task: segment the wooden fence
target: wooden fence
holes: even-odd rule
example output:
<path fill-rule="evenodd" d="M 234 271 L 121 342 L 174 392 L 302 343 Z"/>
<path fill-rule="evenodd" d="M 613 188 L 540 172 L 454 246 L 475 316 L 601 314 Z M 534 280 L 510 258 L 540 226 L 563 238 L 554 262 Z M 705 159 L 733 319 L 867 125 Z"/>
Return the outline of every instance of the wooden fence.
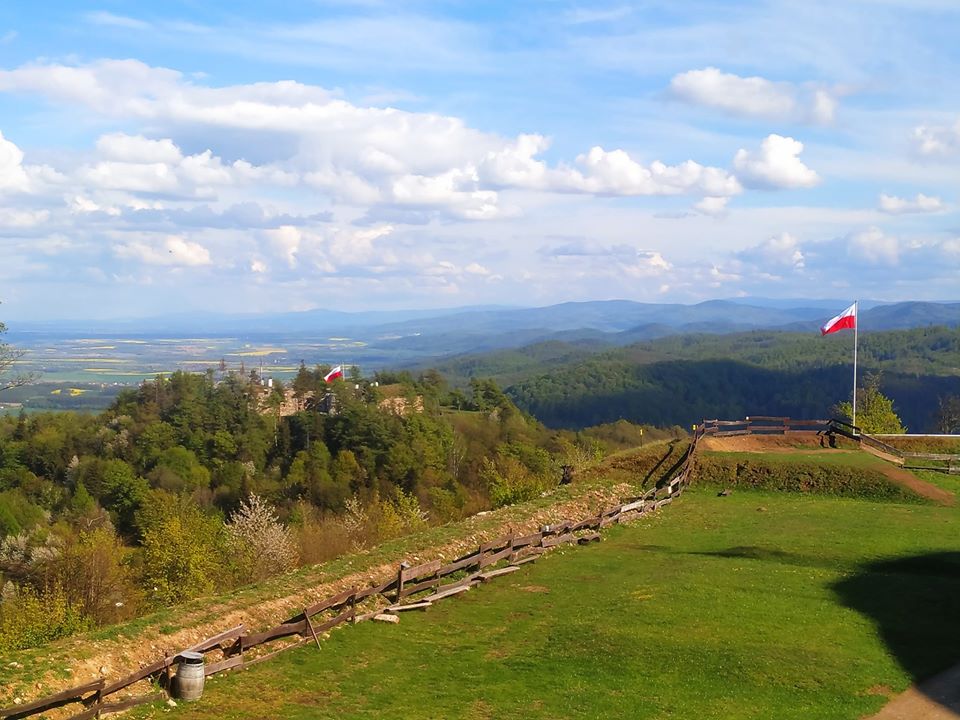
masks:
<path fill-rule="evenodd" d="M 639 496 L 623 499 L 620 504 L 604 508 L 595 516 L 579 521 L 565 520 L 541 527 L 538 532 L 525 535 L 503 535 L 480 544 L 477 550 L 447 563 L 438 559 L 416 565 L 401 563 L 395 575 L 381 584 L 362 588 L 354 587 L 306 607 L 300 613 L 269 629 L 251 632 L 241 624 L 178 652 L 168 653 L 158 660 L 114 681 L 96 680 L 31 702 L 0 709 L 0 718 L 14 719 L 32 716 L 75 702 L 84 708 L 68 720 L 96 718 L 160 699 L 170 692 L 175 669 L 183 652 L 192 651 L 205 654 L 205 676 L 229 670 L 249 667 L 289 649 L 313 642 L 320 646 L 320 634 L 343 624 L 356 624 L 380 615 L 425 608 L 442 599 L 454 596 L 479 584 L 516 571 L 551 548 L 569 544 L 586 544 L 599 540 L 601 529 L 659 510 L 680 495 L 689 482 L 690 462 L 702 433 L 697 433 L 688 449 L 679 472 L 672 480 Z M 148 692 L 117 700 L 107 700 L 111 696 L 144 680 L 156 683 L 163 692 Z M 364 601 L 377 606 L 358 614 L 358 608 Z M 296 639 L 278 646 L 270 644 L 292 637 Z"/>
<path fill-rule="evenodd" d="M 816 432 L 824 434 L 839 434 L 856 441 L 862 450 L 907 469 L 922 470 L 931 470 L 953 474 L 960 474 L 960 454 L 924 453 L 903 451 L 873 435 L 863 432 L 859 427 L 838 419 L 820 420 L 799 420 L 786 417 L 764 416 L 752 416 L 741 420 L 730 421 L 714 420 L 705 420 L 696 428 L 695 439 L 706 435 L 715 436 L 758 435 L 783 435 L 794 432 Z"/>
<path fill-rule="evenodd" d="M 824 432 L 829 431 L 831 420 L 803 420 L 786 417 L 766 416 L 751 416 L 741 420 L 703 420 L 696 430 L 701 434 L 725 436 L 744 435 L 781 435 L 793 432 Z"/>

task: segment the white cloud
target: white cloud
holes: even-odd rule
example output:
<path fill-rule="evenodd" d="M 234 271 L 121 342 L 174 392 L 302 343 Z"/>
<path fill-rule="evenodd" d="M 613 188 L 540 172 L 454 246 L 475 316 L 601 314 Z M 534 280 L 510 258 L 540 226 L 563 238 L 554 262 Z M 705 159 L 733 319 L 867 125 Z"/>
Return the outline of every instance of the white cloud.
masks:
<path fill-rule="evenodd" d="M 668 272 L 672 269 L 672 265 L 663 257 L 661 253 L 654 251 L 638 251 L 634 261 L 627 263 L 621 263 L 619 266 L 623 273 L 632 278 L 644 279 L 661 276 Z"/>
<path fill-rule="evenodd" d="M 722 71 L 713 67 L 676 74 L 670 82 L 670 92 L 674 97 L 689 103 L 719 109 L 730 114 L 737 115 L 828 124 L 833 121 L 837 103 L 836 96 L 826 89 L 809 85 L 800 87 L 789 82 L 775 82 L 758 76 L 744 77 Z"/>
<path fill-rule="evenodd" d="M 515 186 L 533 189 L 544 188 L 548 183 L 548 169 L 545 163 L 534 158 L 546 151 L 550 144 L 548 139 L 540 135 L 524 134 L 517 137 L 515 142 L 488 152 L 479 165 L 479 174 L 487 182 L 495 186 L 504 187 Z"/>
<path fill-rule="evenodd" d="M 814 90 L 810 114 L 814 122 L 825 125 L 833 122 L 835 116 L 838 103 L 836 96 L 823 89 Z"/>
<path fill-rule="evenodd" d="M 82 168 L 77 172 L 82 182 L 95 188 L 131 192 L 189 196 L 193 195 L 210 196 L 214 188 L 259 181 L 270 184 L 288 185 L 295 181 L 294 176 L 277 168 L 254 166 L 242 159 L 227 165 L 209 149 L 197 154 L 184 156 L 179 147 L 169 138 L 154 140 L 138 135 L 112 133 L 99 137 L 96 148 L 102 160 Z"/>
<path fill-rule="evenodd" d="M 46 223 L 50 217 L 50 212 L 47 210 L 32 210 L 12 208 L 0 208 L 0 230 L 9 228 L 18 229 L 35 227 Z"/>
<path fill-rule="evenodd" d="M 900 253 L 900 243 L 897 237 L 886 235 L 879 227 L 871 227 L 847 236 L 847 253 L 850 257 L 862 260 L 868 264 L 894 266 L 898 264 Z"/>
<path fill-rule="evenodd" d="M 787 232 L 784 232 L 769 238 L 757 245 L 739 253 L 738 257 L 761 268 L 780 268 L 787 267 L 798 270 L 805 267 L 805 257 L 795 236 Z"/>
<path fill-rule="evenodd" d="M 289 268 L 294 268 L 297 264 L 297 256 L 302 238 L 301 229 L 291 226 L 282 226 L 278 228 L 265 230 L 264 234 L 270 244 L 278 256 L 282 258 Z"/>
<path fill-rule="evenodd" d="M 97 140 L 96 146 L 99 153 L 104 159 L 127 163 L 160 163 L 169 164 L 178 163 L 183 157 L 180 150 L 171 139 L 152 140 L 139 135 L 130 135 L 120 132 L 116 132 L 103 135 Z"/>
<path fill-rule="evenodd" d="M 17 145 L 5 138 L 0 131 L 0 191 L 7 190 L 22 191 L 28 188 L 29 180 L 22 164 L 24 155 Z"/>
<path fill-rule="evenodd" d="M 118 258 L 135 260 L 148 265 L 191 267 L 210 265 L 212 261 L 209 251 L 205 247 L 198 243 L 190 241 L 178 236 L 168 236 L 162 242 L 158 243 L 147 240 L 134 240 L 118 243 L 113 246 L 113 252 Z"/>
<path fill-rule="evenodd" d="M 921 213 L 929 213 L 941 211 L 945 208 L 941 198 L 918 193 L 913 200 L 882 194 L 879 200 L 879 209 L 883 212 L 890 214 Z"/>
<path fill-rule="evenodd" d="M 705 215 L 716 217 L 720 217 L 726 214 L 729 197 L 724 197 L 708 196 L 703 198 L 698 202 L 694 204 L 694 208 L 699 212 Z"/>
<path fill-rule="evenodd" d="M 751 152 L 741 148 L 735 155 L 733 164 L 741 179 L 749 186 L 764 188 L 809 188 L 818 184 L 820 179 L 816 172 L 804 165 L 799 156 L 803 149 L 803 143 L 790 137 L 771 134 L 762 141 L 759 152 Z"/>
<path fill-rule="evenodd" d="M 522 134 L 512 139 L 470 128 L 460 118 L 388 108 L 358 107 L 317 86 L 288 81 L 219 87 L 205 87 L 175 71 L 149 66 L 136 60 L 102 60 L 85 65 L 35 64 L 0 72 L 0 90 L 39 93 L 54 101 L 83 107 L 110 118 L 138 120 L 153 127 L 192 128 L 191 138 L 205 137 L 212 149 L 185 157 L 172 138 L 149 139 L 141 135 L 109 133 L 98 141 L 99 161 L 86 169 L 84 181 L 98 188 L 186 196 L 212 195 L 215 189 L 244 181 L 291 185 L 301 182 L 341 202 L 361 206 L 384 206 L 419 220 L 433 216 L 474 220 L 494 220 L 513 210 L 502 208 L 499 191 L 509 189 L 619 196 L 693 194 L 726 197 L 743 191 L 738 180 L 724 169 L 704 166 L 691 160 L 672 166 L 660 162 L 640 163 L 623 150 L 596 147 L 576 158 L 576 166 L 548 164 L 539 158 L 550 142 L 539 134 Z M 215 152 L 224 128 L 232 138 L 241 137 L 268 160 L 257 167 L 243 160 L 227 164 Z"/>
<path fill-rule="evenodd" d="M 472 262 L 464 267 L 464 273 L 480 276 L 487 276 L 491 275 L 490 270 L 484 266 L 476 262 Z"/>
<path fill-rule="evenodd" d="M 555 188 L 577 190 L 597 194 L 622 195 L 669 195 L 691 193 L 700 193 L 712 196 L 728 196 L 740 193 L 742 188 L 736 178 L 723 169 L 706 167 L 693 161 L 687 161 L 676 166 L 669 166 L 657 160 L 647 166 L 637 163 L 624 150 L 607 151 L 600 147 L 594 147 L 588 153 L 578 156 L 577 163 L 583 170 L 568 170 L 552 184 Z"/>
<path fill-rule="evenodd" d="M 915 148 L 921 155 L 935 157 L 945 157 L 956 155 L 960 150 L 960 118 L 954 125 L 920 125 L 913 130 L 913 137 Z"/>

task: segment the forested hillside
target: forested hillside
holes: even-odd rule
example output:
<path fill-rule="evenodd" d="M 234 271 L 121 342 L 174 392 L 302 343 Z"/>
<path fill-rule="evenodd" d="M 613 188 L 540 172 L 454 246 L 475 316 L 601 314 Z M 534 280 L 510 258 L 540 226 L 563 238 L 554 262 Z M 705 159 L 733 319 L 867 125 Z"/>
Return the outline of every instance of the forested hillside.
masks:
<path fill-rule="evenodd" d="M 266 387 L 254 376 L 176 373 L 122 393 L 104 414 L 41 413 L 0 419 L 0 648 L 28 647 L 85 628 L 126 618 L 198 595 L 226 589 L 419 529 L 429 523 L 443 523 L 485 509 L 537 496 L 559 483 L 561 463 L 581 465 L 610 451 L 639 443 L 639 429 L 624 423 L 577 434 L 551 431 L 516 408 L 492 381 L 473 381 L 468 393 L 448 391 L 439 373 L 381 375 L 371 380 L 323 382 L 324 368 L 302 368 L 289 389 Z M 300 411 L 286 414 L 292 401 Z"/>
<path fill-rule="evenodd" d="M 805 333 L 755 331 L 728 335 L 682 335 L 634 344 L 624 348 L 590 352 L 582 345 L 548 343 L 517 350 L 458 358 L 439 367 L 455 381 L 464 382 L 472 372 L 487 375 L 508 386 L 507 392 L 518 405 L 551 427 L 580 427 L 621 418 L 660 425 L 689 424 L 705 417 L 741 417 L 746 414 L 783 414 L 799 417 L 826 416 L 837 402 L 848 398 L 851 390 L 853 336 L 847 333 L 822 337 Z M 892 397 L 903 420 L 914 432 L 932 429 L 940 398 L 960 394 L 960 329 L 922 328 L 910 330 L 861 334 L 858 360 L 863 374 L 880 372 L 883 392 Z"/>

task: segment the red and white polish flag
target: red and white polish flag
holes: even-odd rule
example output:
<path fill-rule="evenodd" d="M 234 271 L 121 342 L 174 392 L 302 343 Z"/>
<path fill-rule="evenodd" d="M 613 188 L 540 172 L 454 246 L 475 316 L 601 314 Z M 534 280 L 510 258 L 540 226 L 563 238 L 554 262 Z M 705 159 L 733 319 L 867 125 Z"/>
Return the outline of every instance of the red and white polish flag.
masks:
<path fill-rule="evenodd" d="M 823 336 L 844 329 L 856 329 L 857 304 L 856 302 L 841 313 L 825 323 L 820 329 Z"/>
<path fill-rule="evenodd" d="M 343 366 L 339 365 L 332 368 L 324 377 L 325 382 L 329 383 L 338 378 L 343 378 L 343 372 L 342 367 Z"/>

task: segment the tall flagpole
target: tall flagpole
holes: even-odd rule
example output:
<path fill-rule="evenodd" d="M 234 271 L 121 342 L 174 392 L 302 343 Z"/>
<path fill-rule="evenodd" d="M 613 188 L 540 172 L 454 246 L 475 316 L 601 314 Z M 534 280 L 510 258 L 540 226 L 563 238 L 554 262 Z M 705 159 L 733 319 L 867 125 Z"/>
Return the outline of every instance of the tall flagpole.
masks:
<path fill-rule="evenodd" d="M 857 400 L 856 396 L 857 382 L 857 358 L 858 336 L 858 327 L 859 323 L 858 314 L 859 314 L 858 301 L 854 302 L 854 321 L 855 341 L 854 350 L 853 373 L 853 388 L 852 411 L 852 424 L 856 427 L 856 404 Z"/>

